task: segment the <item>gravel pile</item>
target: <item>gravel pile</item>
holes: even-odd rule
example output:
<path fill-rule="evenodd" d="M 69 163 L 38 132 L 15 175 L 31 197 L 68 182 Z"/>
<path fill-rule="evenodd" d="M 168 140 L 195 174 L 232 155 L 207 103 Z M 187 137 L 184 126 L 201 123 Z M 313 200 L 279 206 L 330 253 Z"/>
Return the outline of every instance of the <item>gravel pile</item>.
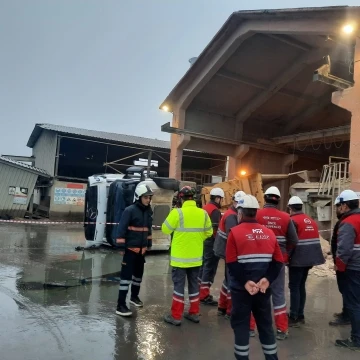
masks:
<path fill-rule="evenodd" d="M 321 245 L 324 257 L 326 261 L 323 265 L 321 265 L 314 267 L 310 270 L 309 274 L 314 275 L 320 277 L 331 277 L 335 278 L 335 274 L 333 258 L 331 252 L 331 247 L 329 242 L 321 237 L 320 236 Z"/>

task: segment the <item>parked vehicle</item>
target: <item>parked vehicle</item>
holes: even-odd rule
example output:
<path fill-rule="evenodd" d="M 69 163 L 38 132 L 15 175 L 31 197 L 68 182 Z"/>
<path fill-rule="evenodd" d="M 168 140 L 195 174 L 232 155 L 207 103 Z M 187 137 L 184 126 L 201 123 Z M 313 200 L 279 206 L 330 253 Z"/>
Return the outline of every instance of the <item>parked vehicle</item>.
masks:
<path fill-rule="evenodd" d="M 97 248 L 104 244 L 116 247 L 117 225 L 120 222 L 122 213 L 127 206 L 131 205 L 134 201 L 134 195 L 136 187 L 145 183 L 153 190 L 154 194 L 151 205 L 153 210 L 153 243 L 152 250 L 168 250 L 170 246 L 170 236 L 164 235 L 161 231 L 161 225 L 171 210 L 174 193 L 179 189 L 179 183 L 176 179 L 158 177 L 156 172 L 150 172 L 150 177 L 146 177 L 146 172 L 144 168 L 134 166 L 127 169 L 126 174 L 109 174 L 93 175 L 88 178 L 88 186 L 85 199 L 85 212 L 84 227 L 86 242 L 85 248 Z"/>

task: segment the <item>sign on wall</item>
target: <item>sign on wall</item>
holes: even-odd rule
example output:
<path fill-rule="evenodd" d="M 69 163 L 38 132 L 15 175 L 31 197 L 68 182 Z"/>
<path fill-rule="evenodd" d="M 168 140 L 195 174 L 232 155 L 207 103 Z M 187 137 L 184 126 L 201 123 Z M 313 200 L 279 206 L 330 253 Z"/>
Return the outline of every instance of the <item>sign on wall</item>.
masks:
<path fill-rule="evenodd" d="M 71 188 L 67 187 L 69 188 L 55 188 L 54 199 L 54 204 L 59 205 L 67 205 L 80 206 L 84 206 L 85 200 L 85 195 L 86 189 L 80 188 L 82 189 L 76 188 Z"/>
<path fill-rule="evenodd" d="M 9 194 L 14 196 L 13 199 L 13 204 L 22 205 L 26 205 L 28 200 L 28 188 L 19 187 L 13 187 L 9 187 Z M 14 188 L 15 188 L 15 192 L 14 189 Z"/>

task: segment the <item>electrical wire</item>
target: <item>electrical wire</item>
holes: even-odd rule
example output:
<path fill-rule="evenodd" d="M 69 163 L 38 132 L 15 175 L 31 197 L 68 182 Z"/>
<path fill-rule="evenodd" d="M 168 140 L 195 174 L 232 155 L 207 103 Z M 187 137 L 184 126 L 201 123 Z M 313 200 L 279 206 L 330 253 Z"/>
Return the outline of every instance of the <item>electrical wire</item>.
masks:
<path fill-rule="evenodd" d="M 320 148 L 322 144 L 321 141 L 318 147 L 316 149 L 314 146 L 313 142 L 313 138 L 310 137 L 311 144 L 312 148 L 314 151 L 318 151 Z"/>

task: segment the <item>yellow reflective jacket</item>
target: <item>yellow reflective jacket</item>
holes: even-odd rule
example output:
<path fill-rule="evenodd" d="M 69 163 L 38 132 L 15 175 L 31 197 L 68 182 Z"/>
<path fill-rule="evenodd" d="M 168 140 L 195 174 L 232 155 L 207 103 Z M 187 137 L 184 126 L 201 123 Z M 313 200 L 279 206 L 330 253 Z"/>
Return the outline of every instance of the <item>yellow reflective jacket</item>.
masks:
<path fill-rule="evenodd" d="M 206 211 L 197 207 L 195 201 L 189 200 L 184 202 L 181 209 L 177 208 L 172 210 L 162 225 L 162 232 L 166 234 L 170 234 L 174 231 L 171 247 L 171 266 L 183 268 L 197 267 L 202 265 L 203 255 L 203 242 L 212 235 L 213 231 L 211 221 Z"/>

